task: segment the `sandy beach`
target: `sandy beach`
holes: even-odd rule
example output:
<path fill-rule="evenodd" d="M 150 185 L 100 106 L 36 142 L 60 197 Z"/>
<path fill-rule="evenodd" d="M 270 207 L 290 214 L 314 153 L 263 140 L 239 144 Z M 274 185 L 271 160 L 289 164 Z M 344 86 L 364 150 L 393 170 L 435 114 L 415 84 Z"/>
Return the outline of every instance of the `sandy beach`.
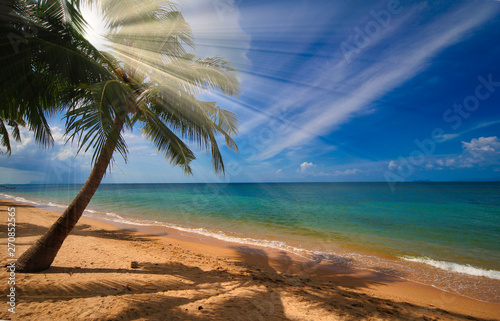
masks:
<path fill-rule="evenodd" d="M 472 320 L 499 320 L 500 305 L 478 301 L 452 294 L 430 287 L 375 272 L 305 261 L 288 253 L 234 244 L 212 244 L 183 240 L 170 233 L 164 232 L 160 236 L 123 229 L 98 221 L 82 218 L 64 244 L 51 268 L 40 274 L 15 274 L 15 314 L 8 311 L 8 273 L 3 268 L 0 277 L 3 302 L 0 312 L 0 319 L 11 320 Z M 16 208 L 16 253 L 17 257 L 42 235 L 60 214 L 9 201 L 0 201 L 1 249 L 3 266 L 7 264 L 7 222 L 8 208 Z M 131 268 L 131 261 L 138 261 L 138 268 Z"/>

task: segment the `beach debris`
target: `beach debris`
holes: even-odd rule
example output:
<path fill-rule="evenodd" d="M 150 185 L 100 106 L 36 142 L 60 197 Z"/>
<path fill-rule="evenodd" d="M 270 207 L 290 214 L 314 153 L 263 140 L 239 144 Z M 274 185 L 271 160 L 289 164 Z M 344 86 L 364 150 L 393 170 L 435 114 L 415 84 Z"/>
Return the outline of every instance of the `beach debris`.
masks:
<path fill-rule="evenodd" d="M 134 269 L 139 267 L 138 264 L 138 262 L 136 261 L 132 261 L 131 264 L 131 268 L 135 268 Z"/>
<path fill-rule="evenodd" d="M 199 305 L 198 310 L 202 310 L 203 308 L 204 307 L 200 306 Z"/>

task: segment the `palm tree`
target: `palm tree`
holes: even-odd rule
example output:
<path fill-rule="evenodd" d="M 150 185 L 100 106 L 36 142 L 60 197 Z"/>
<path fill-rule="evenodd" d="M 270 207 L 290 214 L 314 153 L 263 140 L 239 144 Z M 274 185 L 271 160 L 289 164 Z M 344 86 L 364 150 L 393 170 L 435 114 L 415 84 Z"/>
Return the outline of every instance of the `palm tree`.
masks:
<path fill-rule="evenodd" d="M 49 126 L 45 116 L 67 106 L 69 95 L 65 94 L 66 88 L 71 88 L 81 83 L 97 82 L 110 77 L 109 72 L 94 59 L 99 53 L 82 35 L 85 22 L 78 9 L 79 0 L 46 0 L 42 1 L 26 0 L 1 0 L 0 5 L 0 76 L 0 145 L 6 149 L 5 153 L 10 155 L 11 149 L 10 129 L 14 140 L 21 141 L 19 126 L 26 126 L 34 133 L 35 139 L 42 146 L 49 147 L 54 143 Z M 68 68 L 71 66 L 80 66 L 77 68 Z"/>
<path fill-rule="evenodd" d="M 70 140 L 78 143 L 79 151 L 93 150 L 93 168 L 87 180 L 76 197 L 49 231 L 17 260 L 17 270 L 21 272 L 38 272 L 50 267 L 64 241 L 78 221 L 97 189 L 116 151 L 126 159 L 128 152 L 122 133 L 126 130 L 140 129 L 142 133 L 172 165 L 180 165 L 186 174 L 191 174 L 190 162 L 195 159 L 194 153 L 183 139 L 210 150 L 215 171 L 224 174 L 224 167 L 216 136 L 222 134 L 228 147 L 236 152 L 237 148 L 232 136 L 237 132 L 236 115 L 219 107 L 213 102 L 200 101 L 196 96 L 204 90 L 216 90 L 225 95 L 237 95 L 239 84 L 232 69 L 226 61 L 219 57 L 199 59 L 185 51 L 184 45 L 193 46 L 190 27 L 172 4 L 159 4 L 155 1 L 109 0 L 103 5 L 110 30 L 108 37 L 112 42 L 111 53 L 101 53 L 97 60 L 112 73 L 112 78 L 93 83 L 82 84 L 73 90 L 74 97 L 66 114 L 66 132 Z M 128 6 L 128 10 L 123 12 L 124 5 Z"/>

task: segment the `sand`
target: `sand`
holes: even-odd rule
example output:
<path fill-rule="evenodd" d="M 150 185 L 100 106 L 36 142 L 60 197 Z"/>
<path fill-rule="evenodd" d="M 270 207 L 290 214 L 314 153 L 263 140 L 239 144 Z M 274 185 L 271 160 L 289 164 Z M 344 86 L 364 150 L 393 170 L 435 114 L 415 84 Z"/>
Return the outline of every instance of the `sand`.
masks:
<path fill-rule="evenodd" d="M 477 319 L 496 320 L 500 319 L 500 305 L 478 301 L 444 292 L 432 287 L 407 281 L 375 272 L 309 262 L 288 253 L 235 244 L 215 245 L 208 242 L 191 242 L 172 236 L 173 231 L 160 236 L 121 229 L 103 222 L 82 218 L 62 247 L 51 268 L 39 274 L 15 274 L 15 314 L 8 311 L 8 284 L 9 273 L 2 269 L 0 276 L 3 301 L 0 305 L 0 319 L 13 320 L 472 320 Z M 0 250 L 3 266 L 7 264 L 7 227 L 8 207 L 16 207 L 16 256 L 26 250 L 57 218 L 59 214 L 8 201 L 0 201 Z M 138 268 L 131 268 L 131 261 L 138 261 Z"/>

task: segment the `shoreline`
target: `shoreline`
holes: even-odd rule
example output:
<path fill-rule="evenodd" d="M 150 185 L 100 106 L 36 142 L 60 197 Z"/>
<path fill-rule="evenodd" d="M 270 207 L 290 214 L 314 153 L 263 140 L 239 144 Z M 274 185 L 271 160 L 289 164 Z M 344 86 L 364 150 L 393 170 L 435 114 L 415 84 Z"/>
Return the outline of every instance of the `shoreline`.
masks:
<path fill-rule="evenodd" d="M 172 231 L 166 235 L 154 235 L 119 228 L 110 224 L 87 218 L 82 218 L 72 234 L 68 238 L 51 268 L 45 274 L 23 274 L 19 284 L 19 311 L 26 312 L 35 305 L 46 306 L 40 313 L 51 311 L 62 302 L 96 300 L 111 297 L 118 285 L 101 284 L 81 298 L 82 286 L 63 284 L 78 282 L 100 283 L 99 276 L 112 276 L 124 284 L 140 283 L 137 277 L 146 276 L 151 279 L 146 286 L 153 286 L 166 277 L 177 274 L 181 266 L 191 273 L 182 277 L 195 284 L 182 283 L 181 289 L 147 293 L 135 293 L 139 296 L 157 296 L 165 292 L 184 292 L 178 300 L 190 295 L 184 286 L 194 287 L 195 293 L 206 288 L 197 288 L 196 284 L 208 286 L 206 280 L 217 276 L 216 289 L 237 279 L 240 284 L 246 284 L 255 291 L 264 291 L 263 295 L 269 298 L 261 304 L 273 304 L 273 308 L 260 309 L 250 303 L 260 298 L 244 302 L 254 307 L 250 310 L 259 315 L 270 309 L 285 316 L 305 319 L 334 320 L 350 316 L 360 318 L 376 317 L 382 319 L 406 318 L 411 316 L 417 318 L 425 317 L 455 320 L 465 319 L 469 316 L 493 320 L 500 315 L 500 305 L 476 300 L 450 293 L 425 285 L 401 279 L 373 271 L 359 270 L 330 263 L 314 263 L 289 253 L 241 245 L 226 247 L 215 244 L 202 243 L 195 239 L 189 240 L 176 238 Z M 0 202 L 2 209 L 2 225 L 6 224 L 6 205 L 15 206 L 20 224 L 18 228 L 19 254 L 23 251 L 42 234 L 60 214 L 7 200 Z M 242 307 L 237 301 L 249 294 L 249 288 L 230 295 L 223 299 L 220 294 L 211 296 L 204 301 L 203 309 L 221 299 L 223 307 L 212 310 L 224 315 L 232 311 L 237 315 L 250 307 Z M 65 300 L 51 299 L 38 293 L 51 286 L 64 293 Z M 189 315 L 185 318 L 194 318 L 198 315 L 213 319 L 202 310 L 192 310 L 188 307 Z M 139 261 L 139 269 L 130 269 L 131 260 Z M 306 317 L 312 306 L 318 317 Z M 66 303 L 61 311 L 68 315 L 70 307 Z M 227 302 L 235 303 L 238 309 L 227 306 Z M 9 318 L 2 308 L 0 317 Z M 0 282 L 5 282 L 5 271 L 1 275 Z M 43 316 L 49 319 L 55 318 L 52 314 Z M 92 311 L 91 316 L 99 315 L 98 311 Z M 122 302 L 121 313 L 124 308 L 127 302 Z M 106 320 L 102 315 L 96 320 Z M 182 305 L 175 305 L 175 312 Z M 61 281 L 61 289 L 55 285 Z M 23 300 L 23 293 L 28 294 Z"/>
<path fill-rule="evenodd" d="M 255 235 L 247 231 L 245 235 L 237 234 L 218 229 L 194 226 L 184 226 L 164 220 L 144 218 L 138 215 L 115 212 L 108 213 L 95 209 L 88 209 L 82 216 L 109 224 L 122 229 L 157 235 L 169 235 L 177 239 L 197 243 L 210 244 L 226 248 L 255 247 L 270 253 L 277 253 L 284 252 L 291 254 L 299 260 L 313 264 L 321 263 L 321 266 L 338 265 L 352 269 L 374 272 L 412 282 L 437 288 L 445 292 L 484 302 L 500 304 L 500 272 L 496 270 L 488 270 L 468 265 L 463 265 L 436 259 L 425 262 L 426 257 L 418 257 L 408 256 L 402 257 L 374 251 L 369 248 L 349 246 L 349 244 L 324 244 L 320 250 L 312 250 L 307 243 L 290 243 L 288 239 Z M 35 201 L 15 196 L 0 194 L 0 198 L 4 196 L 15 202 L 24 202 L 41 209 L 61 213 L 66 206 L 51 202 Z"/>
<path fill-rule="evenodd" d="M 321 257 L 317 258 L 311 257 L 313 252 L 308 250 L 288 245 L 284 248 L 277 247 L 260 243 L 258 239 L 252 239 L 248 243 L 244 241 L 234 241 L 217 238 L 216 236 L 194 232 L 190 230 L 184 231 L 172 227 L 161 225 L 158 226 L 150 225 L 135 224 L 131 222 L 119 222 L 97 216 L 95 217 L 85 217 L 88 219 L 108 224 L 116 228 L 132 231 L 149 235 L 160 236 L 168 235 L 169 238 L 190 243 L 214 246 L 224 249 L 232 249 L 253 247 L 265 252 L 268 257 L 278 257 L 281 253 L 285 253 L 296 261 L 311 266 L 316 266 L 321 269 L 325 270 L 324 273 L 335 272 L 343 268 L 361 272 L 371 272 L 380 274 L 390 278 L 396 278 L 406 282 L 410 282 L 433 288 L 451 294 L 486 303 L 500 304 L 500 301 L 489 301 L 446 290 L 433 285 L 410 278 L 402 272 L 380 266 L 376 268 L 364 265 L 364 266 L 359 265 L 360 262 L 351 262 L 348 254 L 352 254 L 353 256 L 374 257 L 384 263 L 388 261 L 392 264 L 398 260 L 403 264 L 414 264 L 395 256 L 390 256 L 384 253 L 372 252 L 364 248 L 351 248 L 338 245 L 336 249 L 337 253 L 328 258 Z M 437 274 L 437 277 L 444 276 L 451 272 L 437 268 L 430 267 L 425 264 L 416 262 L 429 272 Z M 498 280 L 488 278 L 487 282 L 498 282 Z M 467 275 L 463 277 L 473 278 L 475 276 Z M 249 240 L 243 237 L 238 240 Z"/>

